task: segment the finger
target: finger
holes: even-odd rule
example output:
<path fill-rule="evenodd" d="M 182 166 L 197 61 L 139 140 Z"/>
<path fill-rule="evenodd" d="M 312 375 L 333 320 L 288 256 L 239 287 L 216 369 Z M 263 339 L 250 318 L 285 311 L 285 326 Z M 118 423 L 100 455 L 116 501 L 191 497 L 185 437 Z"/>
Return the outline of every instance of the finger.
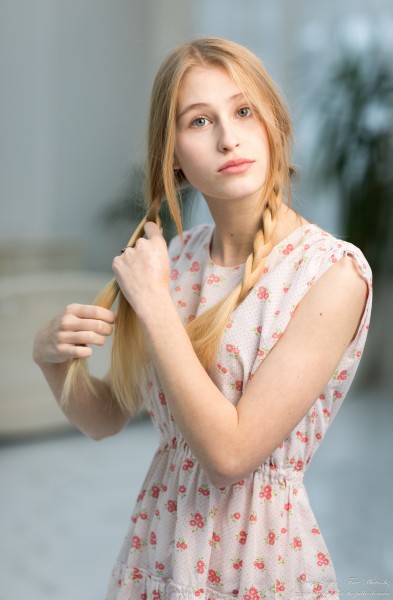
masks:
<path fill-rule="evenodd" d="M 80 331 L 76 332 L 72 331 L 61 331 L 58 335 L 58 344 L 73 344 L 77 345 L 80 344 L 91 344 L 101 346 L 106 342 L 106 337 L 91 331 Z"/>
<path fill-rule="evenodd" d="M 94 305 L 76 304 L 69 304 L 65 310 L 65 314 L 70 314 L 80 318 L 87 319 L 91 319 L 104 321 L 108 323 L 115 323 L 115 317 L 114 313 L 110 310 L 99 306 Z"/>
<path fill-rule="evenodd" d="M 163 237 L 157 224 L 153 222 L 148 222 L 144 225 L 144 229 L 147 239 L 152 239 L 157 237 L 161 238 Z"/>
<path fill-rule="evenodd" d="M 111 335 L 113 331 L 113 325 L 101 320 L 83 319 L 76 317 L 74 314 L 66 313 L 62 316 L 58 328 L 61 331 L 71 331 L 75 332 L 82 331 L 92 331 L 101 335 Z"/>
<path fill-rule="evenodd" d="M 59 344 L 57 348 L 58 355 L 67 360 L 74 358 L 89 358 L 93 353 L 92 349 L 88 346 L 79 345 L 75 345 Z"/>

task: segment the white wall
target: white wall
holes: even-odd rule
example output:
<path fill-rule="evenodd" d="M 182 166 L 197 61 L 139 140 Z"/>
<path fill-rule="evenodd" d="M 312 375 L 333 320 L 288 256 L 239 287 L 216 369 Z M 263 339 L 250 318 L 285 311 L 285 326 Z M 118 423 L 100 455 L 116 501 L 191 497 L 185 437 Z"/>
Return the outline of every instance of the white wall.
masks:
<path fill-rule="evenodd" d="M 349 17 L 359 16 L 387 32 L 392 26 L 392 0 L 332 0 L 328 3 L 305 0 L 245 0 L 38 0 L 0 0 L 0 243 L 7 239 L 11 249 L 21 248 L 29 240 L 31 253 L 34 240 L 64 239 L 84 245 L 80 266 L 109 270 L 112 256 L 121 246 L 129 232 L 127 227 L 117 233 L 99 223 L 98 216 L 101 209 L 123 193 L 130 167 L 143 157 L 146 114 L 152 80 L 159 63 L 171 47 L 196 33 L 228 37 L 245 44 L 260 55 L 287 98 L 294 118 L 296 138 L 293 158 L 302 166 L 306 176 L 296 190 L 299 211 L 334 232 L 339 226 L 339 215 L 332 198 L 311 198 L 307 189 L 308 131 L 302 126 L 307 97 L 317 77 L 323 75 L 326 62 L 333 56 L 337 46 L 337 33 Z M 201 211 L 198 220 L 207 218 Z"/>
<path fill-rule="evenodd" d="M 160 3 L 152 0 L 0 0 L 0 123 L 0 241 L 9 240 L 14 246 L 18 242 L 54 238 L 81 239 L 87 252 L 82 261 L 89 266 L 105 268 L 112 262 L 108 258 L 113 250 L 113 233 L 108 233 L 98 222 L 99 211 L 124 190 L 125 181 L 133 162 L 143 160 L 145 127 L 148 99 L 153 76 L 166 51 L 192 33 L 188 2 L 173 0 Z"/>

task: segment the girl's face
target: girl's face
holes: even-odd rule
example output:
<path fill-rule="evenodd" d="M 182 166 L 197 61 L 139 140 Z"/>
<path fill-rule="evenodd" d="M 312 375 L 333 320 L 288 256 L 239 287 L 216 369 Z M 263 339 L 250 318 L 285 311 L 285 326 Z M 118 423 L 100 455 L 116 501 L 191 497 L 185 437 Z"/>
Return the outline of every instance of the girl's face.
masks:
<path fill-rule="evenodd" d="M 256 201 L 260 199 L 263 186 L 267 176 L 269 161 L 269 148 L 265 127 L 260 123 L 239 89 L 225 69 L 219 66 L 193 67 L 185 76 L 181 85 L 178 102 L 178 117 L 176 131 L 175 156 L 175 167 L 182 170 L 189 183 L 203 194 L 207 201 L 244 199 L 252 197 Z"/>

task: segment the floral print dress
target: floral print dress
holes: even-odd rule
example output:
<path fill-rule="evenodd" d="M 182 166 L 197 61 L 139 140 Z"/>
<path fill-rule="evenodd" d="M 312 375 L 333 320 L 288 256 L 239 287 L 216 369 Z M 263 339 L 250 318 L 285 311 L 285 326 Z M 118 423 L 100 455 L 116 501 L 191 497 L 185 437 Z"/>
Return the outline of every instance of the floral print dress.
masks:
<path fill-rule="evenodd" d="M 314 224 L 305 224 L 297 228 L 270 252 L 259 281 L 236 311 L 225 332 L 211 378 L 228 400 L 236 404 L 248 382 L 283 333 L 297 305 L 309 289 L 330 266 L 347 254 L 352 256 L 369 287 L 367 303 L 356 336 L 349 346 L 328 383 L 308 412 L 265 462 L 245 478 L 225 487 L 211 485 L 173 419 L 154 369 L 146 376 L 145 389 L 146 405 L 154 424 L 161 434 L 161 440 L 144 481 L 131 517 L 130 526 L 111 575 L 106 600 L 218 600 L 307 599 L 338 598 L 338 593 L 333 564 L 309 501 L 303 480 L 305 471 L 339 409 L 355 375 L 367 336 L 372 300 L 371 270 L 361 251 L 352 244 L 337 239 Z M 172 265 L 171 293 L 184 324 L 216 303 L 242 280 L 244 266 L 224 267 L 212 264 L 209 248 L 214 225 L 202 225 L 185 232 L 183 245 L 177 236 L 168 247 Z"/>

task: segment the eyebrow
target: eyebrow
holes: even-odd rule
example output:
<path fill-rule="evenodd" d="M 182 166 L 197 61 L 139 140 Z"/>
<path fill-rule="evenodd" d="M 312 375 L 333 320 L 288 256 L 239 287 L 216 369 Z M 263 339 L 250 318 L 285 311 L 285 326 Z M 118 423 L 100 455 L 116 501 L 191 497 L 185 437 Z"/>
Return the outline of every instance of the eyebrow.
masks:
<path fill-rule="evenodd" d="M 207 103 L 201 102 L 199 103 L 194 103 L 187 106 L 179 113 L 177 118 L 179 119 L 185 115 L 188 112 L 195 109 L 201 108 L 205 108 L 211 106 Z M 228 98 L 227 102 L 232 102 L 237 99 L 244 98 L 244 94 L 240 92 Z"/>

